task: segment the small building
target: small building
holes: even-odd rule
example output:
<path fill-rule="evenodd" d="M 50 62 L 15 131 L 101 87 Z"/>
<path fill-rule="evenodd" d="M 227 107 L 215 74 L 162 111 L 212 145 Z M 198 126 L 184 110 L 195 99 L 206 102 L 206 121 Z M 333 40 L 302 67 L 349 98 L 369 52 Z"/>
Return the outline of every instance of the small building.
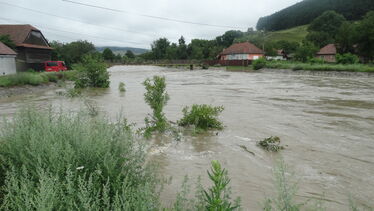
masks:
<path fill-rule="evenodd" d="M 250 61 L 258 59 L 262 57 L 264 57 L 264 51 L 257 47 L 253 44 L 248 42 L 243 42 L 241 43 L 236 43 L 227 48 L 223 50 L 219 56 L 220 60 L 250 60 Z"/>
<path fill-rule="evenodd" d="M 0 35 L 9 35 L 11 40 L 15 43 L 16 47 L 17 56 L 16 57 L 16 65 L 17 71 L 24 71 L 30 68 L 37 70 L 42 69 L 42 62 L 51 60 L 52 49 L 48 43 L 46 39 L 40 30 L 30 25 L 0 25 Z"/>
<path fill-rule="evenodd" d="M 16 72 L 16 64 L 15 62 L 16 52 L 1 42 L 0 43 L 0 76 L 5 75 L 11 74 L 15 74 Z"/>
<path fill-rule="evenodd" d="M 287 56 L 286 52 L 283 50 L 278 50 L 277 49 L 276 54 L 275 56 L 266 56 L 266 59 L 269 60 L 277 60 L 275 61 L 287 60 L 288 57 Z"/>
<path fill-rule="evenodd" d="M 336 62 L 336 58 L 337 50 L 335 44 L 329 44 L 321 48 L 319 52 L 317 52 L 316 57 L 317 58 L 324 60 L 326 62 Z"/>

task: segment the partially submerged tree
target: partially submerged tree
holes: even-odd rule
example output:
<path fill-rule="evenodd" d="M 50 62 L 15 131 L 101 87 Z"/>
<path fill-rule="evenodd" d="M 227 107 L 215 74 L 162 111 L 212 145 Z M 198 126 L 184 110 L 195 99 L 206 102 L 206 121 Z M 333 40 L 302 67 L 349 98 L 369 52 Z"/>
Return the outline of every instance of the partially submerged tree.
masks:
<path fill-rule="evenodd" d="M 146 103 L 150 106 L 153 111 L 152 114 L 145 118 L 146 127 L 144 133 L 145 137 L 150 137 L 151 133 L 157 131 L 162 133 L 166 130 L 169 125 L 165 116 L 163 109 L 166 105 L 169 99 L 169 95 L 166 91 L 166 86 L 165 77 L 158 76 L 154 76 L 153 79 L 148 78 L 142 83 L 145 87 L 146 91 L 144 95 L 144 99 Z"/>

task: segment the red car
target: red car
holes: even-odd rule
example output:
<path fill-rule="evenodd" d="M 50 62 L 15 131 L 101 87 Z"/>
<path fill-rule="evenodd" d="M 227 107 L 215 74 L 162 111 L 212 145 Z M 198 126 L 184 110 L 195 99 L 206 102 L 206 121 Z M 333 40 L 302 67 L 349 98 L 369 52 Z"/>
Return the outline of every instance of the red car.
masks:
<path fill-rule="evenodd" d="M 66 71 L 67 69 L 66 65 L 65 65 L 64 61 L 48 61 L 44 62 L 44 70 L 47 72 L 55 72 Z"/>

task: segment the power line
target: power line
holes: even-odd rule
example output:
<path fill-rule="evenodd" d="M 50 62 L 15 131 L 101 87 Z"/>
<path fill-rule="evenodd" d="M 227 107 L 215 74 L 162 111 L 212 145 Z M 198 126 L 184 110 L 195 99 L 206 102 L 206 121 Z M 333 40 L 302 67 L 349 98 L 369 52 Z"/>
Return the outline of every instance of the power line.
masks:
<path fill-rule="evenodd" d="M 147 35 L 143 33 L 135 31 L 129 30 L 127 30 L 120 28 L 113 27 L 100 25 L 95 24 L 85 21 L 83 21 L 76 19 L 65 17 L 54 14 L 41 11 L 16 5 L 5 2 L 2 2 L 0 1 L 1 4 L 4 4 L 9 6 L 26 10 L 36 13 L 42 14 L 50 16 L 68 20 L 80 23 L 87 24 L 99 27 L 101 27 L 109 29 L 117 30 L 125 32 L 133 33 L 138 34 L 145 36 L 151 36 L 153 37 L 155 35 Z"/>
<path fill-rule="evenodd" d="M 46 27 L 35 24 L 32 24 L 39 28 L 43 28 L 47 30 L 50 30 L 59 32 L 70 33 L 82 35 L 91 37 L 104 40 L 115 42 L 123 43 L 126 44 L 124 43 L 130 44 L 128 43 L 135 44 L 139 44 L 143 45 L 145 43 L 143 43 L 128 41 L 123 42 L 123 41 L 109 39 L 102 37 L 86 34 L 76 32 L 68 31 L 57 29 Z M 6 18 L 0 16 L 0 20 L 1 19 L 9 21 L 12 21 L 20 23 L 24 23 L 21 21 L 16 20 L 12 19 Z"/>
<path fill-rule="evenodd" d="M 204 26 L 217 27 L 221 28 L 238 29 L 245 29 L 245 27 L 237 27 L 222 25 L 217 25 L 205 23 L 192 22 L 190 21 L 183 20 L 171 18 L 158 16 L 148 15 L 147 14 L 135 13 L 128 11 L 117 9 L 110 8 L 96 5 L 90 4 L 69 0 L 62 0 L 62 1 L 74 4 L 88 7 L 101 9 L 111 11 L 113 12 L 124 13 L 132 15 L 140 16 L 150 18 L 157 19 L 165 21 L 182 23 L 186 24 L 190 24 Z"/>

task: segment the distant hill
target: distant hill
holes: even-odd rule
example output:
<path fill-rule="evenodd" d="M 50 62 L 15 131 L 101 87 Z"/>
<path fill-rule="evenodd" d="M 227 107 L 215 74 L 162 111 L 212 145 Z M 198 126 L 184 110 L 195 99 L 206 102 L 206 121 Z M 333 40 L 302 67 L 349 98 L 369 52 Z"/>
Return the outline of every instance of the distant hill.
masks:
<path fill-rule="evenodd" d="M 125 47 L 107 46 L 99 46 L 101 47 L 96 47 L 96 50 L 100 52 L 104 51 L 105 48 L 108 48 L 112 50 L 114 52 L 112 53 L 124 55 L 127 51 L 128 50 L 132 51 L 135 55 L 137 55 L 145 53 L 149 51 L 148 49 L 139 48 Z"/>
<path fill-rule="evenodd" d="M 294 5 L 284 9 L 269 16 L 261 17 L 258 22 L 256 28 L 259 30 L 275 31 L 279 30 L 288 29 L 294 27 L 309 24 L 313 20 L 324 12 L 329 10 L 333 10 L 343 15 L 346 19 L 351 20 L 358 20 L 362 18 L 368 11 L 374 10 L 374 0 L 304 0 Z"/>

